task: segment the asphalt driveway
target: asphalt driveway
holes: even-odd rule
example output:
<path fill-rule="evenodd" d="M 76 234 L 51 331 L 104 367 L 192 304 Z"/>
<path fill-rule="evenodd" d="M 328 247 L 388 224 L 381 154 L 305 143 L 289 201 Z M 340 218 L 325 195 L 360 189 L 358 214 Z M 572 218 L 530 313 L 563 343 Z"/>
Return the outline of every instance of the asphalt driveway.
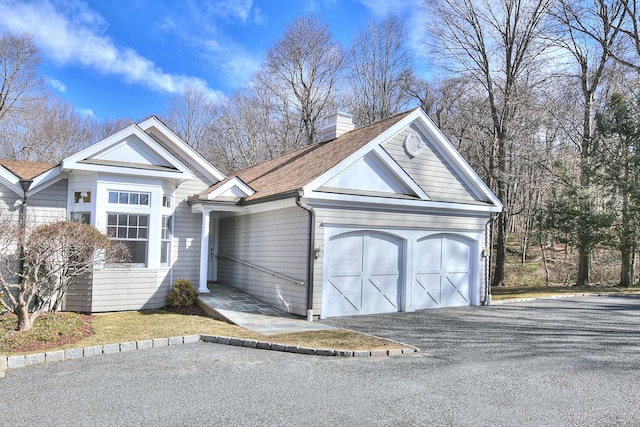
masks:
<path fill-rule="evenodd" d="M 422 354 L 411 356 L 349 359 L 309 356 L 202 343 L 129 352 L 12 370 L 0 382 L 0 425 L 397 425 L 532 425 L 639 425 L 640 415 L 640 300 L 620 298 L 580 298 L 568 300 L 543 301 L 487 307 L 471 307 L 327 320 L 331 324 L 396 339 L 423 348 Z"/>

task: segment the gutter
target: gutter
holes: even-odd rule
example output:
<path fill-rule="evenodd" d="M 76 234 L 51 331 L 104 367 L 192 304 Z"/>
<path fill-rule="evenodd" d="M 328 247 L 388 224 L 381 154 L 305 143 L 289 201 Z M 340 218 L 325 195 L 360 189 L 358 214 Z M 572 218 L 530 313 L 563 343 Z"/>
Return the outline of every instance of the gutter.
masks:
<path fill-rule="evenodd" d="M 302 191 L 299 191 L 296 197 L 296 204 L 301 208 L 309 212 L 309 232 L 308 263 L 308 276 L 307 281 L 308 285 L 307 290 L 307 321 L 313 321 L 313 298 L 314 284 L 313 280 L 314 276 L 315 248 L 315 232 L 316 214 L 312 207 L 301 202 Z"/>

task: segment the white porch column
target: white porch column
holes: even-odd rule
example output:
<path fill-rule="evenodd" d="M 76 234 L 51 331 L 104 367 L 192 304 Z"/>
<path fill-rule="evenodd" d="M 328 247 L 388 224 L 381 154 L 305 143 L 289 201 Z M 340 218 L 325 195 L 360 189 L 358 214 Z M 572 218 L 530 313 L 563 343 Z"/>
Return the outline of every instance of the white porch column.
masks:
<path fill-rule="evenodd" d="M 207 293 L 208 291 L 207 283 L 209 262 L 208 264 L 209 241 L 210 233 L 210 214 L 211 212 L 205 209 L 202 213 L 202 224 L 201 228 L 202 232 L 201 239 L 200 264 L 199 286 L 198 293 Z"/>

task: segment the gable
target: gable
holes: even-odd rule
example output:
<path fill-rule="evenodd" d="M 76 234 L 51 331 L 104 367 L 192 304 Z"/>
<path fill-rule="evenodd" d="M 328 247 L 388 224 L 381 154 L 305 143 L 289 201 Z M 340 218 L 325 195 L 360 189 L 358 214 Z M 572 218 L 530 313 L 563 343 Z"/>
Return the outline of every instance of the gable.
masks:
<path fill-rule="evenodd" d="M 417 196 L 415 192 L 386 165 L 375 153 L 371 152 L 350 166 L 343 170 L 320 186 L 317 191 L 338 192 L 348 194 L 376 194 L 392 196 L 402 195 L 411 196 Z"/>
<path fill-rule="evenodd" d="M 382 144 L 383 148 L 393 159 L 424 191 L 433 201 L 470 203 L 481 200 L 465 181 L 461 175 L 427 135 L 416 124 L 412 123 Z"/>
<path fill-rule="evenodd" d="M 137 137 L 132 136 L 114 145 L 81 161 L 97 164 L 130 166 L 134 166 L 140 168 L 148 168 L 153 169 L 158 168 L 177 169 L 168 160 L 152 150 Z"/>
<path fill-rule="evenodd" d="M 173 179 L 179 182 L 184 182 L 193 178 L 193 173 L 184 163 L 136 125 L 131 125 L 126 128 L 69 157 L 65 158 L 61 163 L 63 171 L 80 170 L 109 173 Z"/>
<path fill-rule="evenodd" d="M 334 165 L 305 185 L 302 190 L 306 196 L 316 200 L 331 201 L 337 203 L 349 203 L 354 202 L 410 208 L 432 207 L 492 212 L 499 212 L 503 206 L 498 199 L 435 125 L 422 110 L 416 109 L 409 112 L 364 128 L 350 132 L 328 143 L 333 149 L 340 150 L 345 144 L 357 142 L 358 146 Z M 352 195 L 323 192 L 322 188 L 339 174 L 370 154 L 374 153 L 404 186 L 403 193 L 409 188 L 413 191 L 410 195 L 398 193 L 382 193 L 374 194 L 358 193 L 359 198 L 355 199 Z M 339 184 L 353 187 L 353 181 L 348 180 Z M 302 155 L 299 161 L 309 163 Z"/>

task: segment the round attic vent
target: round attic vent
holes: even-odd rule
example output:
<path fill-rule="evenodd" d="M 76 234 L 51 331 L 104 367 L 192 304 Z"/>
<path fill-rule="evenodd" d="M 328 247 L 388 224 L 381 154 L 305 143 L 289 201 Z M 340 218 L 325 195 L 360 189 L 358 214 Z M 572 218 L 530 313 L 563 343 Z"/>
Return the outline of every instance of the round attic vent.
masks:
<path fill-rule="evenodd" d="M 424 147 L 424 143 L 421 138 L 419 134 L 415 132 L 411 132 L 411 133 L 407 135 L 404 141 L 403 146 L 406 153 L 412 158 L 420 154 L 420 153 Z"/>

